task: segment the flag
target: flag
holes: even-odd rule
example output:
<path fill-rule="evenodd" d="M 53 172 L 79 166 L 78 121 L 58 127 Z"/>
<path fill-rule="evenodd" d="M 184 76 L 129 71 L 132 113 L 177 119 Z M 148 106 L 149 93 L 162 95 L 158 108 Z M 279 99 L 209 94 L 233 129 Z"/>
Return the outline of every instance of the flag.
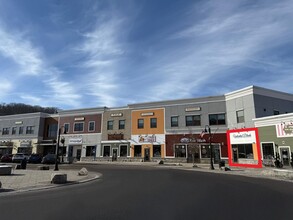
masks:
<path fill-rule="evenodd" d="M 200 135 L 200 138 L 204 138 L 202 137 L 204 136 L 206 132 L 203 130 Z"/>

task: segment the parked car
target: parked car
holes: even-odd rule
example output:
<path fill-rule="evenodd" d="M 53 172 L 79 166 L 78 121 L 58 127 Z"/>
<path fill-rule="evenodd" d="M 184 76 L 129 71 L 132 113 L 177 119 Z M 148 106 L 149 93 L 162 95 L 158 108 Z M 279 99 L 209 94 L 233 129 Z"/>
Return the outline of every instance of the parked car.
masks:
<path fill-rule="evenodd" d="M 28 160 L 28 156 L 29 158 L 28 154 L 20 153 L 15 154 L 12 158 L 12 162 L 15 163 L 20 162 L 24 159 Z"/>
<path fill-rule="evenodd" d="M 2 161 L 0 162 L 12 162 L 12 160 L 13 154 L 6 154 L 2 156 L 0 160 Z"/>
<path fill-rule="evenodd" d="M 42 156 L 38 154 L 31 154 L 28 159 L 28 162 L 31 163 L 41 163 L 42 159 Z"/>
<path fill-rule="evenodd" d="M 56 155 L 54 154 L 47 154 L 47 155 L 43 157 L 41 163 L 44 164 L 54 164 L 56 160 Z"/>

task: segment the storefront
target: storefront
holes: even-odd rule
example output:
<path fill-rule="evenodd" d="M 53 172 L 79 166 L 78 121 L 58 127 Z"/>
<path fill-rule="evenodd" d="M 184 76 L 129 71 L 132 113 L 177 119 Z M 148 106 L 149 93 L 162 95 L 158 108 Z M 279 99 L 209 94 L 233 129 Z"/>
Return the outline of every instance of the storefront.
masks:
<path fill-rule="evenodd" d="M 67 157 L 69 162 L 72 162 L 76 160 L 79 161 L 81 159 L 82 153 L 82 148 L 83 140 L 82 136 L 77 136 L 75 137 L 69 137 L 68 140 Z"/>
<path fill-rule="evenodd" d="M 17 153 L 22 153 L 27 154 L 29 155 L 33 153 L 33 149 L 32 142 L 31 140 L 20 140 L 20 144 L 17 150 Z M 35 149 L 34 154 L 36 151 Z"/>
<path fill-rule="evenodd" d="M 231 130 L 227 131 L 228 149 L 229 161 L 229 165 L 231 166 L 240 167 L 261 168 L 262 166 L 260 147 L 259 142 L 258 129 L 256 128 L 244 128 L 246 129 L 241 129 Z"/>
<path fill-rule="evenodd" d="M 128 141 L 124 140 L 111 140 L 109 141 L 102 141 L 101 144 L 102 148 L 101 151 L 100 160 L 115 161 L 125 161 L 129 160 L 130 156 L 130 144 Z"/>
<path fill-rule="evenodd" d="M 165 157 L 165 135 L 161 134 L 157 134 L 149 135 L 145 134 L 143 135 L 132 135 L 131 142 L 131 156 L 135 159 L 142 160 L 146 162 L 149 161 L 156 161 L 161 159 Z"/>
<path fill-rule="evenodd" d="M 0 141 L 0 157 L 6 154 L 12 154 L 13 152 L 13 142 L 11 141 Z"/>
<path fill-rule="evenodd" d="M 209 163 L 211 154 L 209 139 L 209 135 L 205 135 L 202 137 L 200 137 L 200 134 L 189 134 L 183 135 L 177 134 L 175 135 L 166 135 L 166 160 L 176 162 L 182 162 Z M 214 134 L 211 140 L 211 144 L 213 151 L 213 159 L 215 163 L 218 163 L 220 160 L 227 159 L 227 147 L 226 134 Z"/>
<path fill-rule="evenodd" d="M 293 157 L 293 115 L 291 112 L 290 114 L 286 114 L 267 117 L 260 118 L 254 120 L 255 126 L 258 128 L 261 147 L 261 157 L 265 166 L 274 166 L 273 160 L 278 159 L 283 163 L 284 166 L 291 166 L 292 161 Z"/>

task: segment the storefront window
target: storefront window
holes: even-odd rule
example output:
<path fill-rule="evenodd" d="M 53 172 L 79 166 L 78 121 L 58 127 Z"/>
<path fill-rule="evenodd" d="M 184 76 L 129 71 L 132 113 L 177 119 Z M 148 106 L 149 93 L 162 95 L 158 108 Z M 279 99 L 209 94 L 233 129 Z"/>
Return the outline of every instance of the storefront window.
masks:
<path fill-rule="evenodd" d="M 95 153 L 95 146 L 86 146 L 86 156 L 93 156 Z"/>
<path fill-rule="evenodd" d="M 237 145 L 232 145 L 233 150 L 234 149 L 238 149 L 238 158 L 251 159 L 253 159 L 253 155 L 252 144 L 235 144 Z"/>
<path fill-rule="evenodd" d="M 127 157 L 127 145 L 121 145 L 120 148 L 120 157 Z"/>
<path fill-rule="evenodd" d="M 201 158 L 210 158 L 210 146 L 208 145 L 201 145 Z"/>
<path fill-rule="evenodd" d="M 262 149 L 263 155 L 263 159 L 272 159 L 274 156 L 274 151 L 273 147 L 274 147 L 273 143 L 262 143 Z"/>
<path fill-rule="evenodd" d="M 153 157 L 161 157 L 161 145 L 153 145 Z"/>
<path fill-rule="evenodd" d="M 109 157 L 110 155 L 110 146 L 104 146 L 103 156 L 105 157 Z"/>
<path fill-rule="evenodd" d="M 141 145 L 135 145 L 134 148 L 134 157 L 141 157 Z"/>
<path fill-rule="evenodd" d="M 179 157 L 186 158 L 186 146 L 184 145 L 176 145 L 175 148 L 175 157 Z"/>

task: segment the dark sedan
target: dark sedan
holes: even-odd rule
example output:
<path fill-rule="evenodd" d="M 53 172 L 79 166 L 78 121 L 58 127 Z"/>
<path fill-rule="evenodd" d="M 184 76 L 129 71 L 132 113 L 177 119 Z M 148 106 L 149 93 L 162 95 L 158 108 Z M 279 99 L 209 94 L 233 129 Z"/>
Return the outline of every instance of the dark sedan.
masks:
<path fill-rule="evenodd" d="M 54 164 L 56 160 L 56 155 L 54 154 L 47 154 L 47 155 L 43 157 L 41 162 L 43 163 L 41 164 Z"/>
<path fill-rule="evenodd" d="M 31 154 L 28 159 L 28 162 L 31 163 L 41 163 L 42 159 L 42 156 L 38 154 Z"/>
<path fill-rule="evenodd" d="M 6 154 L 2 156 L 0 160 L 2 161 L 0 162 L 12 162 L 12 160 L 13 154 Z"/>

